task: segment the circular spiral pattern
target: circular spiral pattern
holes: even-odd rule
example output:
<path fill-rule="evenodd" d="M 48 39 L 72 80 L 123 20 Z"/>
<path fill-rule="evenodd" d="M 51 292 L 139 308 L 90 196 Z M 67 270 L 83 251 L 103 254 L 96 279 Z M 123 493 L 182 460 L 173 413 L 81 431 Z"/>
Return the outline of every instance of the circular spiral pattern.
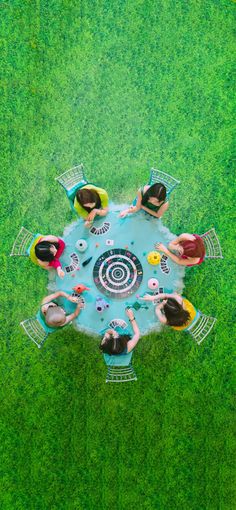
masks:
<path fill-rule="evenodd" d="M 114 249 L 103 253 L 96 261 L 93 271 L 93 276 L 95 284 L 99 291 L 110 297 L 121 299 L 135 292 L 141 284 L 143 277 L 143 271 L 142 266 L 138 258 L 132 253 L 127 250 L 121 249 Z"/>

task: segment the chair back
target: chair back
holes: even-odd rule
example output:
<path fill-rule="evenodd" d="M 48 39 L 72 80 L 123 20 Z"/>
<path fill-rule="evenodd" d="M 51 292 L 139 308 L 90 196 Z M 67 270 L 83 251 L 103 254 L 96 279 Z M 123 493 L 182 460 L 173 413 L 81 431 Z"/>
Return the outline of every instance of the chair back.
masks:
<path fill-rule="evenodd" d="M 41 348 L 45 341 L 48 336 L 49 332 L 46 331 L 42 324 L 38 319 L 37 317 L 33 317 L 21 322 L 20 324 L 29 338 L 36 344 L 38 348 Z"/>
<path fill-rule="evenodd" d="M 205 246 L 206 252 L 205 258 L 223 258 L 220 243 L 214 228 L 213 228 L 208 231 L 202 235 L 199 237 L 201 237 L 203 241 Z"/>
<path fill-rule="evenodd" d="M 162 183 L 166 188 L 168 196 L 180 182 L 180 181 L 176 179 L 168 174 L 156 169 L 152 168 L 150 173 L 149 184 L 150 185 L 152 185 L 156 183 Z"/>
<path fill-rule="evenodd" d="M 111 382 L 113 383 L 118 382 L 123 382 L 136 381 L 137 379 L 135 372 L 131 364 L 125 367 L 111 366 L 108 367 L 108 368 L 106 380 L 106 383 Z"/>
<path fill-rule="evenodd" d="M 185 331 L 186 331 L 191 334 L 191 335 L 197 343 L 199 346 L 203 340 L 208 336 L 212 329 L 217 319 L 216 318 L 204 315 L 202 312 L 198 311 L 197 317 Z"/>
<path fill-rule="evenodd" d="M 11 251 L 10 256 L 29 256 L 28 250 L 34 238 L 34 234 L 33 234 L 24 227 L 22 226 L 13 244 L 12 250 Z"/>
<path fill-rule="evenodd" d="M 79 165 L 74 167 L 68 170 L 59 176 L 55 178 L 62 186 L 66 192 L 67 196 L 69 200 L 70 206 L 73 211 L 75 211 L 74 206 L 74 201 L 77 190 L 82 187 L 89 183 L 88 182 L 84 174 L 84 170 L 83 163 Z"/>
<path fill-rule="evenodd" d="M 84 170 L 83 163 L 79 165 L 74 167 L 68 170 L 59 176 L 55 178 L 62 186 L 67 192 L 71 192 L 72 189 L 76 187 L 81 187 L 87 184 L 87 181 L 84 175 Z"/>

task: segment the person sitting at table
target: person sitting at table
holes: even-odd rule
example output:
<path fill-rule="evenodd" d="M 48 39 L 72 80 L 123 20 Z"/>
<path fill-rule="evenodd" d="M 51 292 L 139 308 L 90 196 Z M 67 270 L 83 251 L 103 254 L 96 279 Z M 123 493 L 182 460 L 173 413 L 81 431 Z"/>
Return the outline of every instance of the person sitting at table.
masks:
<path fill-rule="evenodd" d="M 127 214 L 131 214 L 135 213 L 141 209 L 153 216 L 160 219 L 167 210 L 169 206 L 166 187 L 161 183 L 156 183 L 152 185 L 146 185 L 139 189 L 137 195 L 136 204 L 131 206 L 127 209 L 123 211 L 118 215 L 122 218 L 127 217 Z"/>
<path fill-rule="evenodd" d="M 60 278 L 63 278 L 65 274 L 61 267 L 61 263 L 59 259 L 65 249 L 65 245 L 64 240 L 60 238 L 52 235 L 44 236 L 40 234 L 35 236 L 35 238 L 29 250 L 29 255 L 32 262 L 47 270 L 56 269 L 57 273 Z"/>
<path fill-rule="evenodd" d="M 169 294 L 165 293 L 161 294 L 151 295 L 147 294 L 142 298 L 140 297 L 141 300 L 148 301 L 162 301 L 155 307 L 155 312 L 158 319 L 162 324 L 170 326 L 176 330 L 183 330 L 189 327 L 195 319 L 197 315 L 197 311 L 193 305 L 185 298 L 181 296 L 176 293 Z"/>
<path fill-rule="evenodd" d="M 58 298 L 62 297 L 73 303 L 77 303 L 77 297 L 73 297 L 65 292 L 60 290 L 47 296 L 42 300 L 40 308 L 40 316 L 47 326 L 54 328 L 63 327 L 68 324 L 78 316 L 84 305 L 80 302 L 78 303 L 75 311 L 67 315 L 63 307 L 58 304 Z"/>
<path fill-rule="evenodd" d="M 204 261 L 205 255 L 205 248 L 204 243 L 201 237 L 197 234 L 193 234 L 183 233 L 175 239 L 168 244 L 168 248 L 161 243 L 156 243 L 155 246 L 156 249 L 163 252 L 176 263 L 183 266 L 189 266 L 200 265 Z M 177 252 L 176 254 L 172 253 L 173 251 Z"/>
<path fill-rule="evenodd" d="M 131 352 L 137 344 L 140 338 L 140 331 L 133 312 L 131 308 L 126 308 L 126 315 L 128 316 L 133 332 L 133 337 L 128 329 L 123 329 L 117 326 L 116 329 L 107 329 L 101 341 L 100 348 L 104 355 L 115 356 L 121 356 Z M 108 365 L 109 359 L 105 356 L 105 360 Z"/>
<path fill-rule="evenodd" d="M 74 207 L 79 216 L 83 218 L 87 227 L 90 227 L 96 216 L 106 216 L 108 209 L 108 201 L 109 201 L 107 192 L 103 189 L 87 183 L 84 187 L 78 189 L 75 196 L 74 203 Z"/>

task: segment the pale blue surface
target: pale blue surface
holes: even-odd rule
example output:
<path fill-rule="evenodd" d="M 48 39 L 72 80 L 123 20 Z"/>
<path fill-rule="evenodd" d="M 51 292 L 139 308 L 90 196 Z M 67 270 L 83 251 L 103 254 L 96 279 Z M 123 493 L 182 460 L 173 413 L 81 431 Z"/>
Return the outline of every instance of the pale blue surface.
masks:
<path fill-rule="evenodd" d="M 99 229 L 105 222 L 110 222 L 111 226 L 109 231 L 102 235 L 94 235 L 84 226 L 84 222 L 81 218 L 66 228 L 63 236 L 66 246 L 64 253 L 60 260 L 63 268 L 71 263 L 70 254 L 74 252 L 78 255 L 80 262 L 80 270 L 76 270 L 71 273 L 66 274 L 63 280 L 54 274 L 56 289 L 61 289 L 68 292 L 72 292 L 72 287 L 81 283 L 92 289 L 81 294 L 85 300 L 85 307 L 81 312 L 76 322 L 76 329 L 86 330 L 90 333 L 100 333 L 107 328 L 110 322 L 115 319 L 123 319 L 128 325 L 128 319 L 125 313 L 125 307 L 138 301 L 137 294 L 141 296 L 147 292 L 151 292 L 148 288 L 148 280 L 153 277 L 158 279 L 160 287 L 169 292 L 177 291 L 181 293 L 183 286 L 184 268 L 175 264 L 168 258 L 168 265 L 171 270 L 169 274 L 162 273 L 160 264 L 154 267 L 148 263 L 146 256 L 148 252 L 153 251 L 155 242 L 161 242 L 166 244 L 175 237 L 159 220 L 142 211 L 122 219 L 118 217 L 119 205 L 116 211 L 110 211 L 106 217 L 96 219 L 94 226 Z M 138 257 L 143 269 L 143 280 L 138 290 L 131 295 L 122 299 L 107 297 L 97 289 L 93 279 L 93 269 L 96 261 L 104 252 L 117 248 L 125 249 L 126 245 L 131 253 Z M 155 315 L 155 308 L 153 303 L 139 301 L 148 309 L 142 308 L 134 312 L 142 334 L 154 329 L 158 331 L 161 326 Z M 110 307 L 100 314 L 96 310 L 95 303 L 97 297 L 102 297 L 109 302 Z M 76 241 L 81 238 L 86 239 L 88 247 L 84 253 L 80 253 L 75 247 Z M 74 309 L 75 305 L 64 300 L 64 306 L 67 312 Z M 90 257 L 94 257 L 86 267 L 82 267 L 82 262 Z M 105 245 L 108 239 L 114 240 L 114 246 Z M 100 244 L 96 248 L 96 243 Z"/>

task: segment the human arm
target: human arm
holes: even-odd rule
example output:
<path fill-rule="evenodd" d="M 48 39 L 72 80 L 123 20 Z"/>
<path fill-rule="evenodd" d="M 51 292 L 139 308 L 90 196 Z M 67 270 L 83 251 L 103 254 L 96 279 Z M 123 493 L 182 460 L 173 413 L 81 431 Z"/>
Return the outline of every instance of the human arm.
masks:
<path fill-rule="evenodd" d="M 176 263 L 179 265 L 186 266 L 187 266 L 190 264 L 195 264 L 199 261 L 199 257 L 197 258 L 191 258 L 183 259 L 178 256 L 174 254 L 166 247 L 161 243 L 156 243 L 155 246 L 156 249 L 162 252 L 163 252 L 171 259 Z"/>
<path fill-rule="evenodd" d="M 147 294 L 143 297 L 138 298 L 141 300 L 148 301 L 152 302 L 152 301 L 168 299 L 169 298 L 173 298 L 177 300 L 181 305 L 182 301 L 182 297 L 178 294 L 174 292 L 172 293 L 160 293 L 153 295 Z"/>
<path fill-rule="evenodd" d="M 67 324 L 71 322 L 73 320 L 79 315 L 81 310 L 84 306 L 82 302 L 78 303 L 76 308 L 74 312 L 66 316 L 66 320 L 65 324 Z"/>
<path fill-rule="evenodd" d="M 60 293 L 60 297 L 63 297 L 69 301 L 73 303 L 77 303 L 78 302 L 77 299 L 78 299 L 75 295 L 74 297 L 71 295 L 63 291 L 60 291 L 61 295 Z"/>
<path fill-rule="evenodd" d="M 49 264 L 49 267 L 51 267 L 55 269 L 56 269 L 57 273 L 60 278 L 63 278 L 65 275 L 64 271 L 62 269 L 61 264 L 59 260 L 59 259 L 54 258 L 56 259 L 52 260 Z"/>
<path fill-rule="evenodd" d="M 106 215 L 108 211 L 108 207 L 101 209 L 94 208 L 88 215 L 86 219 L 86 223 L 92 223 L 96 216 L 106 216 Z"/>
<path fill-rule="evenodd" d="M 196 239 L 194 235 L 186 233 L 183 233 L 168 244 L 168 247 L 171 249 L 175 250 L 176 248 L 176 246 L 178 246 L 180 242 L 185 241 L 194 241 Z"/>
<path fill-rule="evenodd" d="M 120 215 L 119 213 L 119 217 L 124 218 L 129 214 L 131 214 L 135 213 L 139 211 L 141 207 L 141 202 L 142 198 L 141 193 L 142 192 L 138 191 L 137 196 L 136 206 L 132 205 L 128 208 L 123 211 L 121 211 Z"/>
<path fill-rule="evenodd" d="M 171 244 L 175 245 L 179 244 L 179 242 L 188 240 L 193 241 L 196 239 L 194 235 L 186 233 L 184 233 L 180 235 L 170 242 L 169 245 Z"/>
<path fill-rule="evenodd" d="M 101 209 L 95 209 L 96 213 L 96 215 L 100 216 L 103 217 L 101 216 L 106 216 L 108 212 L 108 207 Z"/>
<path fill-rule="evenodd" d="M 138 342 L 140 338 L 140 331 L 132 310 L 127 308 L 126 310 L 126 314 L 129 319 L 131 325 L 134 333 L 132 339 L 128 341 L 127 346 L 127 351 L 128 353 L 132 351 Z"/>
<path fill-rule="evenodd" d="M 59 238 L 55 236 L 51 235 L 47 235 L 49 236 L 45 236 L 40 239 L 40 242 L 45 241 L 52 242 L 50 243 L 59 242 Z"/>
<path fill-rule="evenodd" d="M 153 211 L 145 206 L 143 205 L 141 205 L 141 207 L 144 211 L 149 213 L 151 215 L 157 218 L 161 218 L 168 208 L 169 206 L 169 202 L 165 202 L 160 208 L 157 212 Z"/>
<path fill-rule="evenodd" d="M 57 299 L 57 298 L 62 297 L 67 297 L 68 295 L 63 291 L 59 290 L 54 293 L 47 296 L 42 300 L 41 305 L 41 306 L 50 302 Z"/>
<path fill-rule="evenodd" d="M 159 321 L 163 324 L 167 324 L 167 322 L 166 318 L 161 311 L 163 308 L 165 303 L 163 301 L 161 304 L 157 305 L 155 309 L 155 313 Z"/>
<path fill-rule="evenodd" d="M 184 241 L 188 240 L 191 241 L 195 241 L 196 239 L 194 235 L 192 234 L 184 233 L 182 234 L 177 238 L 180 243 L 180 241 Z"/>

